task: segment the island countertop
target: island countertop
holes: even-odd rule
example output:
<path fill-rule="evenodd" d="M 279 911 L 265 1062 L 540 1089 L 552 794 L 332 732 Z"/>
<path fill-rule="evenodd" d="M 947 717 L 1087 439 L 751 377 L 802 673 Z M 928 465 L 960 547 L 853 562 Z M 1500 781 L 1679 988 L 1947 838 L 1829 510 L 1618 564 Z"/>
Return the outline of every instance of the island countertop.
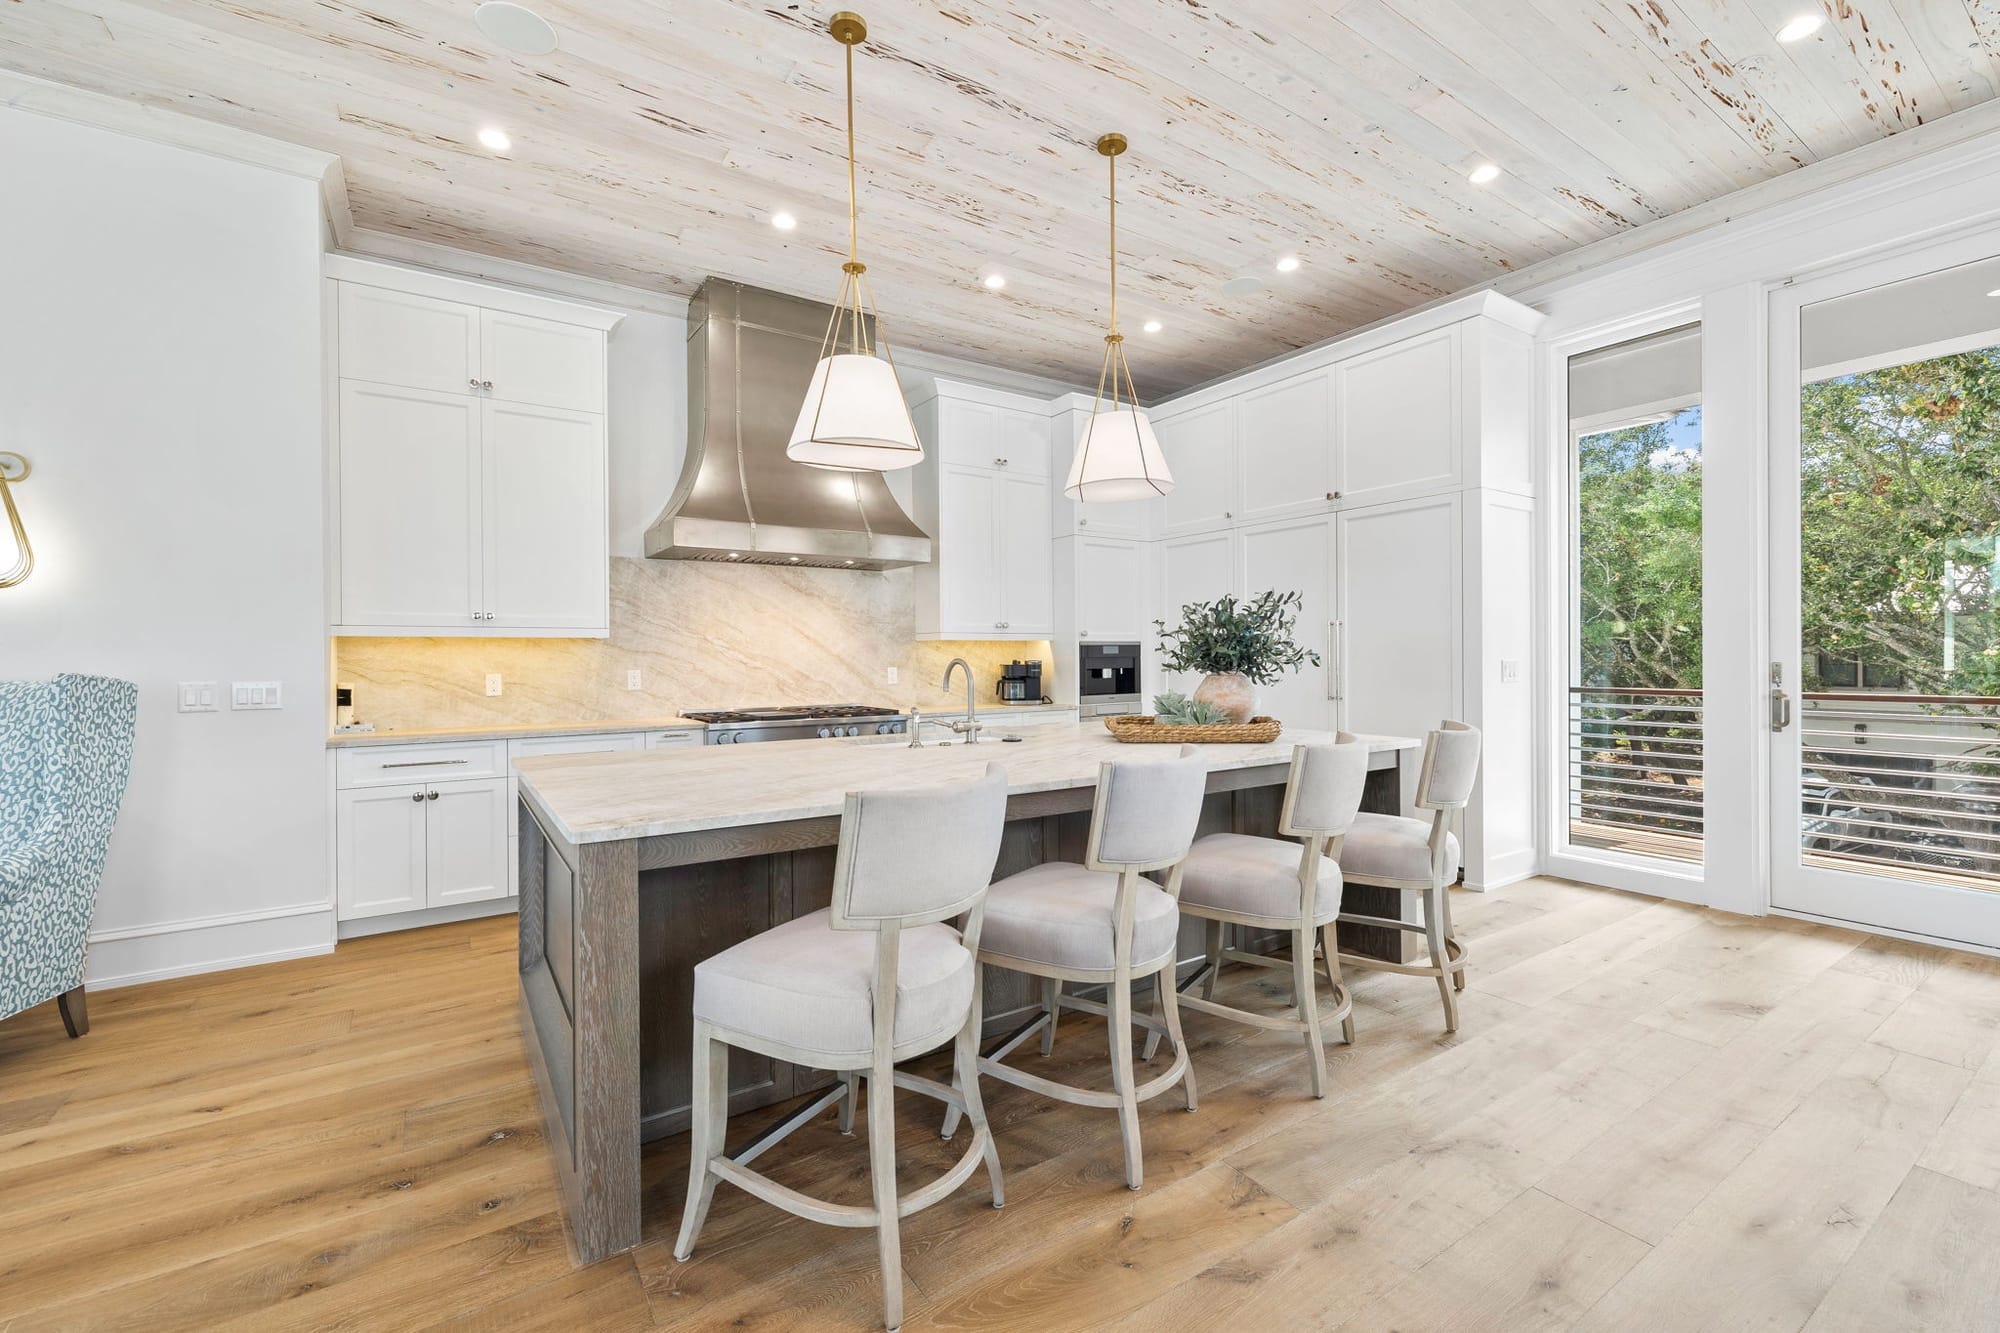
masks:
<path fill-rule="evenodd" d="M 516 763 L 521 791 L 547 821 L 551 832 L 577 845 L 839 815 L 847 792 L 970 780 L 991 761 L 1006 767 L 1010 795 L 1094 786 L 1101 762 L 1172 755 L 1171 747 L 1119 743 L 1095 722 L 1023 728 L 1019 743 L 985 739 L 975 745 L 934 745 L 913 750 L 904 738 L 822 739 L 523 759 Z M 1266 745 L 1197 745 L 1213 772 L 1286 763 L 1295 744 L 1332 741 L 1330 731 L 1288 730 Z M 1415 738 L 1360 734 L 1376 754 L 1419 748 L 1423 742 Z"/>

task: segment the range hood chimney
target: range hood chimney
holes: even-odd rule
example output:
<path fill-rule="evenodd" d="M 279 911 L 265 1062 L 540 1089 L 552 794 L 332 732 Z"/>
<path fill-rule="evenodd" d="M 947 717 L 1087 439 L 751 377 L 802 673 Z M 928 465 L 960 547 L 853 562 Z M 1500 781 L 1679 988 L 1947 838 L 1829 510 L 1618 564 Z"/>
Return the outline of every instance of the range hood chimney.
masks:
<path fill-rule="evenodd" d="M 688 344 L 688 437 L 683 472 L 672 496 L 645 536 L 647 557 L 876 570 L 924 564 L 931 560 L 931 540 L 900 508 L 881 473 L 834 471 L 798 464 L 785 456 L 789 436 L 814 372 L 832 310 L 824 305 L 710 277 L 690 301 Z"/>

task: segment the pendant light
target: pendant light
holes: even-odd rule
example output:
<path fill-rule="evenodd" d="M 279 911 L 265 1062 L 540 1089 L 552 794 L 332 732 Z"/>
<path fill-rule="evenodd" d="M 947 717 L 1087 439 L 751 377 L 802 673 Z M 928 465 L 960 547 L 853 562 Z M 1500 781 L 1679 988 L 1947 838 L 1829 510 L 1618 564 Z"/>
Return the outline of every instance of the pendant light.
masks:
<path fill-rule="evenodd" d="M 1140 407 L 1127 364 L 1117 317 L 1116 157 L 1128 147 L 1124 135 L 1113 133 L 1102 136 L 1095 147 L 1107 159 L 1110 171 L 1110 316 L 1093 415 L 1079 440 L 1065 486 L 1065 494 L 1072 499 L 1087 502 L 1123 501 L 1166 495 L 1174 483 L 1148 416 Z M 1110 395 L 1107 406 L 1105 391 L 1108 380 Z"/>
<path fill-rule="evenodd" d="M 879 323 L 866 278 L 866 266 L 859 261 L 854 148 L 853 49 L 868 36 L 862 18 L 844 10 L 832 16 L 829 33 L 846 48 L 848 177 L 850 237 L 849 255 L 818 363 L 787 446 L 787 457 L 800 463 L 829 469 L 890 471 L 921 463 L 924 454 L 891 358 L 881 342 Z"/>

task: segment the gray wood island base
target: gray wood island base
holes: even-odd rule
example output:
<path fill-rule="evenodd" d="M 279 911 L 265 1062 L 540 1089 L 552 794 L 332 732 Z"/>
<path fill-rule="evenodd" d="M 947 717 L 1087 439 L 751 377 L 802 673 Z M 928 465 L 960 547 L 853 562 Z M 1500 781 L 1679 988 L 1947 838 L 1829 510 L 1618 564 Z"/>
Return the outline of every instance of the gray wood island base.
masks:
<path fill-rule="evenodd" d="M 519 955 L 524 1033 L 563 1187 L 572 1240 L 583 1263 L 629 1248 L 641 1240 L 640 1157 L 642 1142 L 687 1129 L 690 1101 L 693 968 L 702 958 L 829 902 L 842 799 L 847 791 L 960 781 L 996 761 L 1009 772 L 1008 817 L 996 877 L 1054 860 L 1081 861 L 1099 765 L 1105 759 L 1143 759 L 1147 748 L 1117 744 L 1101 728 L 1080 725 L 1025 728 L 1023 742 L 910 748 L 902 739 L 818 740 L 528 759 L 519 763 Z M 1200 830 L 1274 835 L 1292 745 L 1331 737 L 1329 733 L 1289 732 L 1267 746 L 1200 746 L 1211 768 Z M 743 1052 L 730 1062 L 731 1112 L 777 1103 L 826 1084 L 830 1077 Z M 1404 756 L 1421 745 L 1414 739 L 1369 736 L 1373 752 L 1364 810 L 1398 812 Z M 988 974 L 985 1010 L 989 1032 L 1015 1028 L 1036 1004 L 1022 977 L 996 969 Z M 1341 927 L 1343 949 L 1401 961 L 1399 932 Z M 1405 913 L 1397 890 L 1349 887 L 1348 909 L 1401 920 Z M 1202 953 L 1200 924 L 1183 926 L 1182 953 L 1190 963 Z"/>

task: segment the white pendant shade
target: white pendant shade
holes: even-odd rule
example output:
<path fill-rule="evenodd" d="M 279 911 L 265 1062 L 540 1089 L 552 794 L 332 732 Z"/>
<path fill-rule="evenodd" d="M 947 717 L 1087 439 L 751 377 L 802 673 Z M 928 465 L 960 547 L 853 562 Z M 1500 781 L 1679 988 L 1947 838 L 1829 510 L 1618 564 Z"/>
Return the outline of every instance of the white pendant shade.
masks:
<path fill-rule="evenodd" d="M 1173 489 L 1174 482 L 1149 419 L 1143 410 L 1122 407 L 1094 414 L 1080 438 L 1065 486 L 1065 494 L 1072 499 L 1087 502 L 1111 502 L 1163 496 Z"/>
<path fill-rule="evenodd" d="M 786 450 L 789 459 L 813 466 L 859 470 L 888 471 L 917 465 L 925 456 L 892 364 L 880 357 L 856 352 L 825 356 L 818 363 Z"/>

